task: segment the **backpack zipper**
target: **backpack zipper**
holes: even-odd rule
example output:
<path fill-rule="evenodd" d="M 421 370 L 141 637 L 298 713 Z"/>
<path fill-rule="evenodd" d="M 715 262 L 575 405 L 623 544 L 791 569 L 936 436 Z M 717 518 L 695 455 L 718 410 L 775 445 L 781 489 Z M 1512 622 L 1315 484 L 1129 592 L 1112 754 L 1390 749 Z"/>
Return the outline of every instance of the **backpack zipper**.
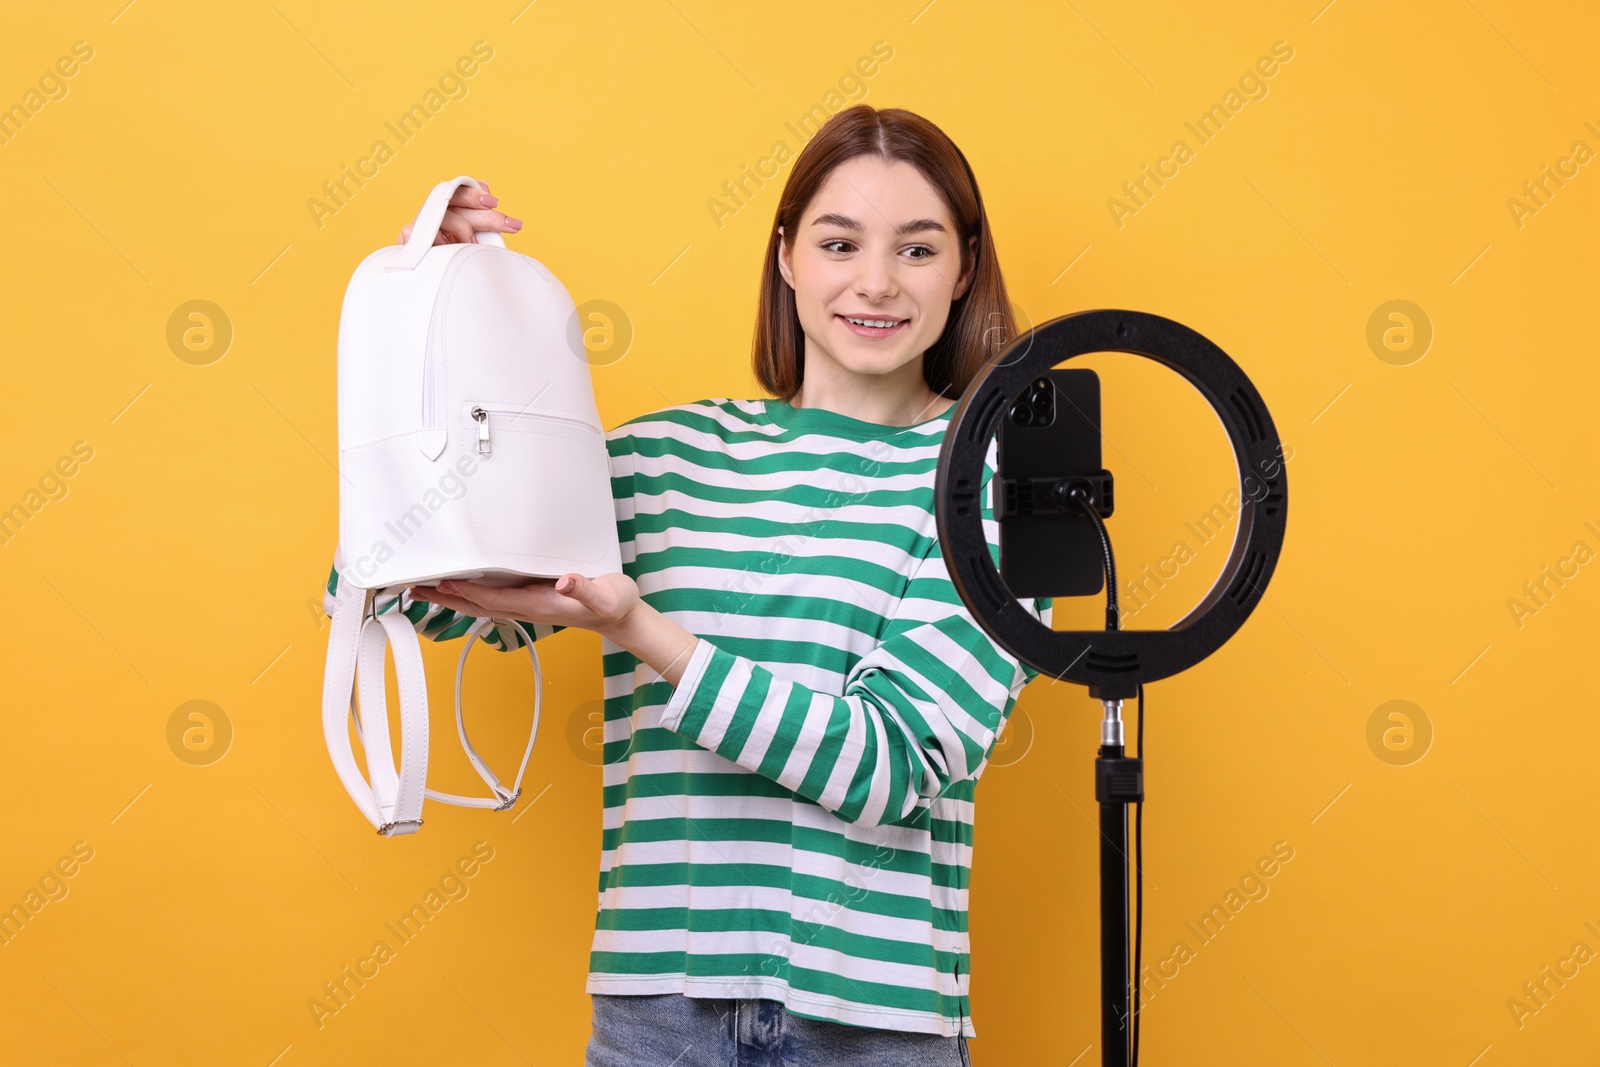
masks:
<path fill-rule="evenodd" d="M 477 449 L 478 455 L 491 455 L 490 436 L 487 413 L 482 407 L 474 407 L 471 411 L 471 417 L 478 422 Z"/>
<path fill-rule="evenodd" d="M 442 345 L 442 308 L 446 306 L 457 274 L 475 249 L 493 246 L 464 246 L 465 250 L 454 255 L 445 267 L 436 291 L 430 315 L 428 336 L 425 345 L 421 402 L 423 430 L 444 430 L 443 413 L 440 409 L 439 383 L 435 380 L 442 374 L 442 355 L 438 350 Z"/>
<path fill-rule="evenodd" d="M 512 419 L 525 418 L 533 420 L 559 421 L 582 427 L 592 433 L 596 432 L 595 427 L 586 421 L 575 417 L 529 408 L 487 407 L 481 404 L 469 403 L 469 417 L 477 423 L 476 440 L 476 454 L 484 456 L 492 455 L 492 445 L 490 425 L 490 415 L 506 416 Z"/>

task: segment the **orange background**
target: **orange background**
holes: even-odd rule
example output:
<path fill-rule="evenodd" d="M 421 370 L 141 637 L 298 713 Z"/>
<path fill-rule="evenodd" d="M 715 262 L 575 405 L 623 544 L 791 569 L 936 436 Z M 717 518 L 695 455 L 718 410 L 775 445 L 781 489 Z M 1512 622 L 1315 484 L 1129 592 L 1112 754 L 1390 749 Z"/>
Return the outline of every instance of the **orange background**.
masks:
<path fill-rule="evenodd" d="M 781 177 L 731 202 L 722 187 L 799 140 L 788 123 L 859 100 L 920 111 L 952 135 L 979 175 L 1013 299 L 1026 322 L 1097 306 L 1153 310 L 1202 331 L 1245 367 L 1292 450 L 1288 544 L 1263 604 L 1223 651 L 1149 691 L 1145 963 L 1166 968 L 1144 1014 L 1146 1063 L 1512 1064 L 1578 1063 L 1600 1035 L 1600 902 L 1593 681 L 1600 512 L 1593 428 L 1598 16 L 1590 5 L 1505 3 L 1160 5 L 907 3 L 758 6 L 711 3 L 171 4 L 116 1 L 19 9 L 0 36 L 0 106 L 20 105 L 0 139 L 0 184 L 9 222 L 0 507 L 25 509 L 0 542 L 6 703 L 0 905 L 40 904 L 0 948 L 10 1063 L 579 1063 L 589 1023 L 585 976 L 599 844 L 598 637 L 576 630 L 548 641 L 542 734 L 516 814 L 430 806 L 423 834 L 391 841 L 373 835 L 334 777 L 320 735 L 321 593 L 336 535 L 334 340 L 342 291 L 355 264 L 412 218 L 433 183 L 465 172 L 483 178 L 525 227 L 510 245 L 550 266 L 578 300 L 614 304 L 593 373 L 604 424 L 707 396 L 757 396 L 747 356 L 761 256 Z M 1030 686 L 981 789 L 973 897 L 975 1057 L 981 1065 L 1098 1063 L 1097 875 L 1091 769 L 1099 707 L 1075 686 Z M 1107 354 L 1084 361 L 1102 372 L 1118 566 L 1149 592 L 1129 626 L 1166 627 L 1201 599 L 1226 557 L 1236 486 L 1220 426 L 1189 387 L 1144 360 Z M 475 743 L 506 774 L 520 755 L 532 692 L 523 659 L 479 653 L 467 680 Z M 478 788 L 443 714 L 455 648 L 428 647 L 436 704 L 433 786 Z M 373 979 L 321 1023 L 307 1004 L 383 937 L 398 946 Z M 472 870 L 417 938 L 398 945 L 385 929 L 466 858 Z M 392 149 L 340 203 L 322 191 L 382 140 Z M 1057 600 L 1057 626 L 1094 626 L 1100 599 Z M 429 109 L 426 125 L 404 144 L 385 128 L 415 103 Z M 181 337 L 187 303 L 211 302 L 210 336 Z M 209 734 L 183 737 L 191 700 L 211 705 Z M 1228 120 L 1204 143 L 1187 127 L 1216 104 Z M 1229 918 L 1209 943 L 1190 930 L 1216 904 Z M 492 53 L 455 81 L 448 75 L 479 40 Z M 1293 858 L 1249 880 L 1275 846 Z M 1147 165 L 1169 176 L 1130 198 Z M 1213 512 L 1227 536 L 1194 535 Z"/>

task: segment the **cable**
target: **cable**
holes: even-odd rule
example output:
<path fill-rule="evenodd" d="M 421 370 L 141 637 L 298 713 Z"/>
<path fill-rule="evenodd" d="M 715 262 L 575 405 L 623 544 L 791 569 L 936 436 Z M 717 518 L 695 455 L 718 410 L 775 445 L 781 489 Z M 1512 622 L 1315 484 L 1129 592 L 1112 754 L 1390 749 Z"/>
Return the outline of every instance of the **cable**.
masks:
<path fill-rule="evenodd" d="M 1142 963 L 1142 916 L 1143 900 L 1142 877 L 1142 820 L 1143 802 L 1135 805 L 1135 856 L 1134 861 L 1135 917 L 1134 949 L 1130 986 L 1129 1046 L 1130 1052 L 1129 1067 L 1137 1067 L 1139 1042 L 1141 989 L 1140 984 L 1140 971 Z M 1088 487 L 1081 483 L 1071 485 L 1067 496 L 1076 502 L 1094 523 L 1101 541 L 1106 577 L 1106 630 L 1114 631 L 1120 628 L 1120 615 L 1116 589 L 1116 572 L 1113 552 L 1107 528 L 1092 501 Z M 1142 682 L 1137 688 L 1138 716 L 1136 757 L 1142 764 L 1144 743 L 1144 691 Z"/>
<path fill-rule="evenodd" d="M 1090 498 L 1088 487 L 1080 482 L 1072 485 L 1068 492 L 1069 498 L 1075 500 L 1094 523 L 1101 541 L 1105 565 L 1107 594 L 1106 611 L 1106 629 L 1111 632 L 1120 628 L 1119 611 L 1116 589 L 1116 571 L 1114 557 L 1108 532 Z"/>

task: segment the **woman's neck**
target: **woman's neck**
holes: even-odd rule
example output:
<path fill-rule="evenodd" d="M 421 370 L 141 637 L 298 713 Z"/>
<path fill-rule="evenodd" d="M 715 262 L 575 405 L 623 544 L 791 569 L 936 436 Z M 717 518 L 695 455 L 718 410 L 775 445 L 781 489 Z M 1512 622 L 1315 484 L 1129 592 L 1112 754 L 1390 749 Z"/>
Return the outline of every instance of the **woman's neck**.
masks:
<path fill-rule="evenodd" d="M 911 426 L 939 416 L 956 402 L 933 391 L 920 376 L 920 370 L 915 380 L 904 384 L 879 381 L 868 386 L 866 382 L 834 380 L 826 374 L 807 376 L 789 403 L 792 408 L 820 408 L 870 423 L 892 426 Z"/>

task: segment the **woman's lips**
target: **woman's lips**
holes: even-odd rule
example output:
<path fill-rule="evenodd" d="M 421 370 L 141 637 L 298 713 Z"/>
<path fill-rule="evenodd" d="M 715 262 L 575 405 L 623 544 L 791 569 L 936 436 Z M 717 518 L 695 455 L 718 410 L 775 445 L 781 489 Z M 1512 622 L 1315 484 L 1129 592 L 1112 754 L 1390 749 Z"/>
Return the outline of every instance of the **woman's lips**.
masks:
<path fill-rule="evenodd" d="M 899 320 L 894 326 L 885 328 L 861 325 L 842 315 L 835 316 L 849 331 L 859 336 L 874 338 L 881 338 L 891 336 L 904 327 L 909 320 Z M 887 317 L 877 319 L 877 321 L 887 321 Z"/>

